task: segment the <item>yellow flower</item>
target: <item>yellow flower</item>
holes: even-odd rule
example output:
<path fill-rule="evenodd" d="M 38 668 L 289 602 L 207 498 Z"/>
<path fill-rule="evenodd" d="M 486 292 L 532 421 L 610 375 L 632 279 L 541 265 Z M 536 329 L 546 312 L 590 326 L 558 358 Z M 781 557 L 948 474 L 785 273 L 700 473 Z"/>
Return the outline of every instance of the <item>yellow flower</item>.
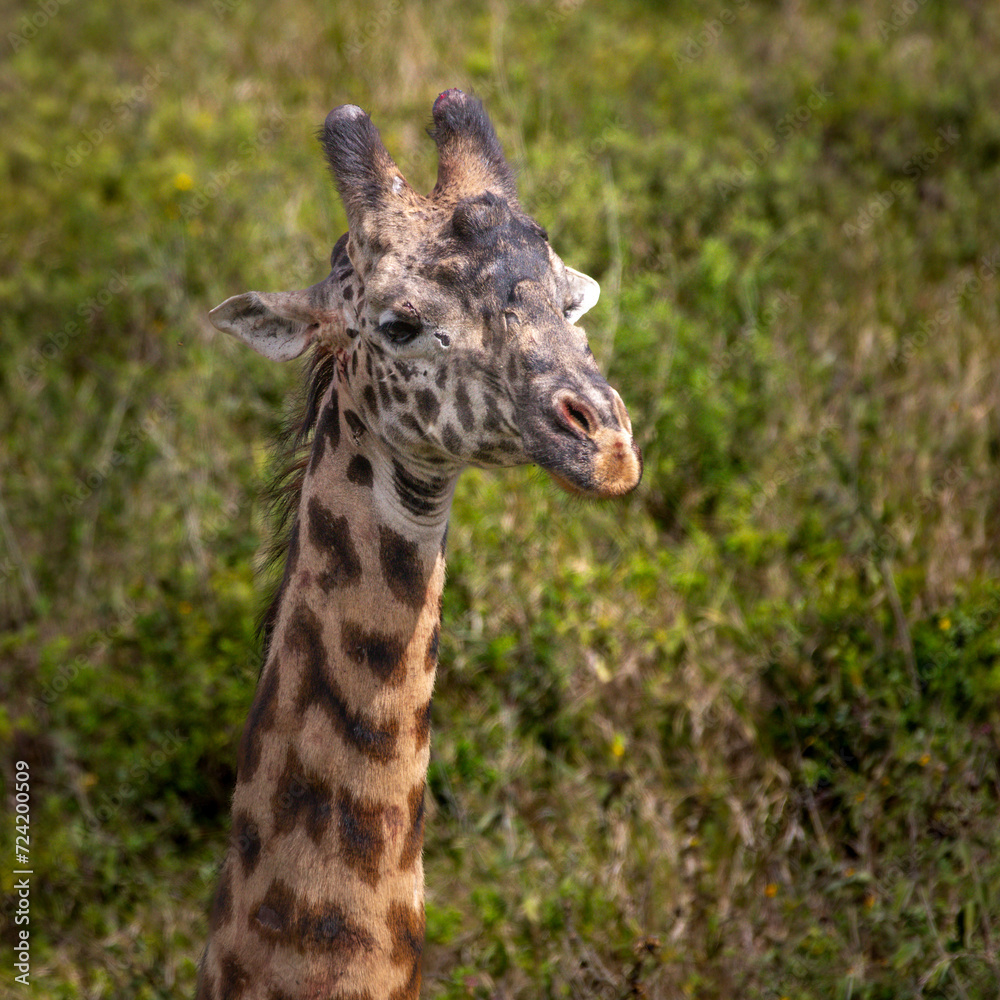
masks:
<path fill-rule="evenodd" d="M 178 172 L 174 178 L 174 185 L 177 190 L 182 191 L 187 191 L 192 189 L 194 185 L 194 182 L 191 176 L 185 172 Z"/>
<path fill-rule="evenodd" d="M 767 898 L 773 898 L 777 895 L 778 891 L 778 885 L 774 883 L 768 883 L 765 887 L 764 891 Z"/>
<path fill-rule="evenodd" d="M 876 896 L 872 893 L 867 893 L 864 899 L 864 905 L 866 909 L 870 909 L 874 907 L 876 900 Z"/>
<path fill-rule="evenodd" d="M 617 759 L 621 759 L 624 755 L 626 747 L 625 746 L 625 741 L 621 734 L 615 734 L 611 746 L 611 754 Z"/>
<path fill-rule="evenodd" d="M 951 623 L 949 617 L 943 617 L 939 622 L 939 626 L 940 630 L 945 631 L 951 628 Z"/>
<path fill-rule="evenodd" d="M 929 763 L 931 759 L 931 755 L 925 752 L 919 759 L 919 763 L 921 767 L 925 767 Z"/>

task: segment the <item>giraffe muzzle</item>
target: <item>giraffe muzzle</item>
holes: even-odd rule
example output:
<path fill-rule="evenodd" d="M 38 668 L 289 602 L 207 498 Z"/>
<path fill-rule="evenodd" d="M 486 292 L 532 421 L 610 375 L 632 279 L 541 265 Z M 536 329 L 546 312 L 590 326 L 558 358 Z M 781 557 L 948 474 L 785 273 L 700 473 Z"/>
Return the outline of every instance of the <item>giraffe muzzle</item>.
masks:
<path fill-rule="evenodd" d="M 618 392 L 606 385 L 610 405 L 599 406 L 578 392 L 562 388 L 553 395 L 546 419 L 542 421 L 543 432 L 537 435 L 531 455 L 562 489 L 573 494 L 599 498 L 622 496 L 632 491 L 640 483 L 642 472 L 641 453 L 633 438 L 628 414 Z"/>

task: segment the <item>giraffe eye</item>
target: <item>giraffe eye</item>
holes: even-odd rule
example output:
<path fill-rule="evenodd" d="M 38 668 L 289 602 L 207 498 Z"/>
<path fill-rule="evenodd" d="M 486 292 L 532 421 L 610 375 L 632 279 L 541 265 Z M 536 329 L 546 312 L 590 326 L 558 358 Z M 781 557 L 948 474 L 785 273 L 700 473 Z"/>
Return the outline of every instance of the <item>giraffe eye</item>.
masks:
<path fill-rule="evenodd" d="M 383 318 L 378 327 L 378 331 L 392 343 L 398 345 L 406 344 L 414 339 L 422 331 L 419 322 L 411 321 L 390 313 L 387 317 L 384 313 Z"/>

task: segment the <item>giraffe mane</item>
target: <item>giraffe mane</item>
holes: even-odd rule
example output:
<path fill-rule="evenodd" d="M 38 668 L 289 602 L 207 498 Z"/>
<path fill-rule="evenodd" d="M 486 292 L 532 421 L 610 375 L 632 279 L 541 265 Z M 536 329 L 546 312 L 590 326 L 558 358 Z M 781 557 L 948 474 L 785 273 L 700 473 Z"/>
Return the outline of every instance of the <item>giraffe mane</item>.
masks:
<path fill-rule="evenodd" d="M 266 548 L 262 573 L 266 578 L 288 553 L 297 525 L 295 514 L 302 490 L 320 408 L 320 403 L 334 376 L 336 367 L 336 353 L 325 343 L 317 343 L 308 358 L 303 382 L 294 405 L 272 450 L 272 467 L 276 470 L 262 490 L 267 518 L 270 523 L 270 537 Z M 270 598 L 260 612 L 256 626 L 256 636 L 261 648 L 260 672 L 267 661 L 271 638 L 287 576 L 283 574 L 281 580 L 274 585 Z"/>

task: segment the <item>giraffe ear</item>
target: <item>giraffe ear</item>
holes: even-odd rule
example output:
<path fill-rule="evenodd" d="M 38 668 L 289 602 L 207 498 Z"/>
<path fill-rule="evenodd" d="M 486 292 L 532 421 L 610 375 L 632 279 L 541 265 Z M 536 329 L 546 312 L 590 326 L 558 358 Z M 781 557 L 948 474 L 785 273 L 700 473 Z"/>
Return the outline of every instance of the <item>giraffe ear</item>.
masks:
<path fill-rule="evenodd" d="M 298 357 L 315 341 L 323 341 L 335 349 L 345 344 L 347 339 L 345 323 L 339 310 L 333 309 L 328 301 L 328 280 L 304 290 L 272 293 L 251 291 L 229 298 L 209 313 L 209 318 L 217 328 L 239 338 L 263 356 L 275 361 L 287 361 Z"/>
<path fill-rule="evenodd" d="M 597 303 L 600 293 L 599 283 L 595 279 L 566 266 L 565 272 L 569 289 L 570 305 L 566 312 L 566 318 L 569 322 L 574 324 Z"/>

